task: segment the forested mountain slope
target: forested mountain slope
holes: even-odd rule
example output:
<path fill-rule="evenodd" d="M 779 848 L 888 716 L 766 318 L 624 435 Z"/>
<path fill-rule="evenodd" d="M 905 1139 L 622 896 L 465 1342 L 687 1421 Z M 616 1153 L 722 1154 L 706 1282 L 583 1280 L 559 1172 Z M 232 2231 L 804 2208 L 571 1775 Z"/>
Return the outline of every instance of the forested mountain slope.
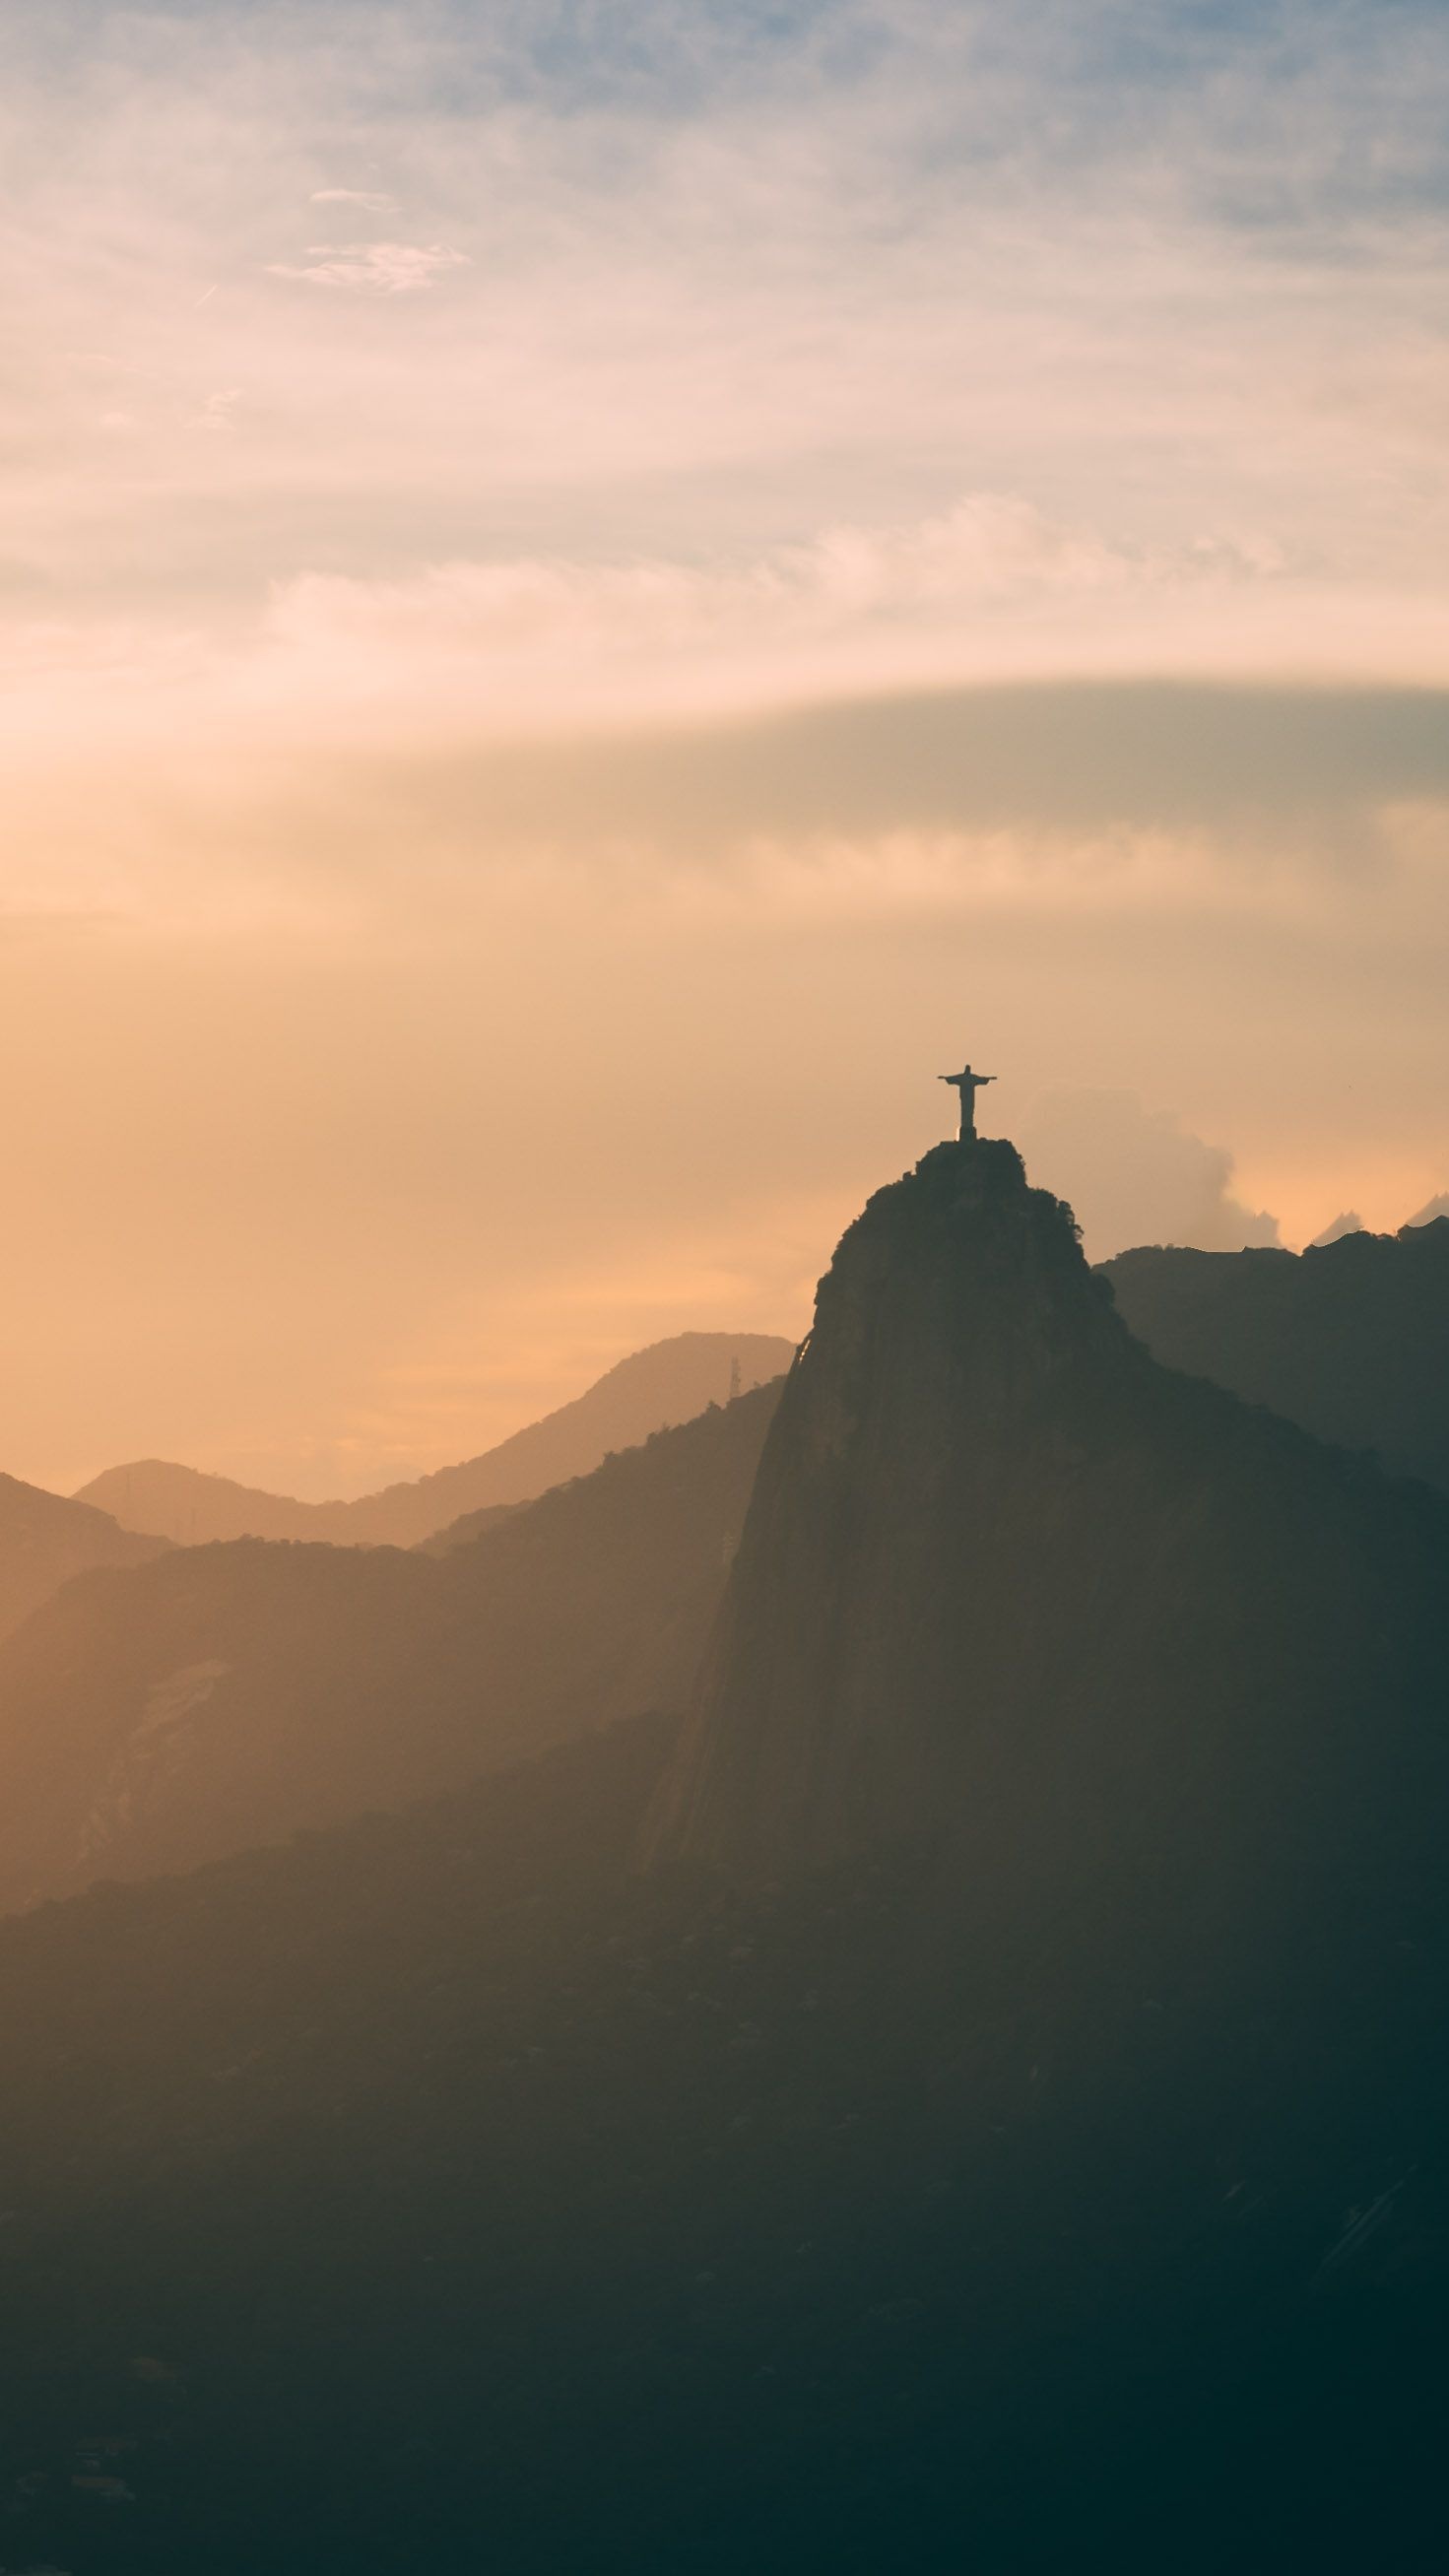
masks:
<path fill-rule="evenodd" d="M 1389 1471 L 1420 1476 L 1449 1492 L 1449 1218 L 1441 1217 L 1387 1237 L 1356 1231 L 1297 1255 L 1273 1248 L 1220 1253 L 1150 1247 L 1126 1252 L 1103 1266 L 1121 1314 L 1158 1359 L 1268 1406 L 1328 1441 L 1377 1454 Z"/>
<path fill-rule="evenodd" d="M 0 1639 L 4 1638 L 74 1575 L 98 1566 L 139 1565 L 162 1553 L 167 1542 L 126 1531 L 104 1511 L 0 1474 Z"/>

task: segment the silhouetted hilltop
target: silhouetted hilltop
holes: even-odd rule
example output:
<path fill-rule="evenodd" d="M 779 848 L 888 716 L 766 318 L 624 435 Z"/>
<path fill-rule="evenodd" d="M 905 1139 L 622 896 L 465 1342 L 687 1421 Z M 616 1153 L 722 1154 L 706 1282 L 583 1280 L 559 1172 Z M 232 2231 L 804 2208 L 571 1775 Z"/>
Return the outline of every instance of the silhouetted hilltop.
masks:
<path fill-rule="evenodd" d="M 417 1552 L 437 1556 L 445 1556 L 470 1543 L 510 1514 L 528 1506 L 521 1504 L 500 1503 L 485 1506 L 462 1516 L 416 1544 Z"/>
<path fill-rule="evenodd" d="M 779 1375 L 792 1358 L 794 1345 L 773 1335 L 692 1332 L 670 1337 L 621 1361 L 578 1398 L 472 1460 L 355 1500 L 308 1503 L 269 1494 L 168 1461 L 144 1460 L 103 1472 L 78 1497 L 111 1512 L 123 1527 L 155 1532 L 185 1546 L 246 1537 L 313 1540 L 339 1545 L 414 1546 L 459 1520 L 536 1497 L 557 1484 L 592 1471 L 610 1451 L 636 1446 L 655 1431 L 690 1420 L 730 1395 L 736 1370 L 744 1392 Z"/>
<path fill-rule="evenodd" d="M 1153 1363 L 1084 1261 L 1068 1209 L 1028 1184 L 1011 1145 L 942 1146 L 871 1202 L 840 1243 L 771 1431 L 721 1620 L 674 1774 L 656 1822 L 657 1847 L 760 1874 L 840 1858 L 940 1817 L 994 1804 L 1014 1865 L 1078 1869 L 1093 1849 L 1123 1876 L 1178 1840 L 1185 1872 L 1211 1868 L 1211 1837 L 1250 1799 L 1260 1833 L 1308 1847 L 1310 1813 L 1331 1841 L 1351 1819 L 1352 1782 L 1373 1772 L 1385 1703 L 1426 1756 L 1442 1738 L 1449 1654 L 1449 1505 L 1315 1444 L 1291 1426 Z M 1355 1259 L 1355 1238 L 1315 1261 Z"/>
<path fill-rule="evenodd" d="M 1384 1237 L 1355 1230 L 1297 1256 L 1277 1249 L 1221 1253 L 1149 1248 L 1128 1251 L 1102 1267 L 1125 1321 L 1162 1363 L 1214 1381 L 1345 1448 L 1374 1451 L 1391 1472 L 1420 1476 L 1449 1491 L 1449 1218 L 1440 1216 Z"/>
<path fill-rule="evenodd" d="M 8 1635 L 74 1575 L 94 1567 L 137 1565 L 161 1553 L 167 1542 L 123 1530 L 106 1512 L 0 1474 L 0 1639 Z"/>
<path fill-rule="evenodd" d="M 347 1544 L 341 1517 L 350 1507 L 340 1502 L 310 1503 L 252 1488 L 230 1479 L 169 1461 L 145 1458 L 105 1471 L 80 1490 L 77 1499 L 93 1502 L 115 1516 L 127 1528 L 162 1533 L 170 1544 L 194 1546 L 243 1537 Z"/>
<path fill-rule="evenodd" d="M 176 1869 L 374 1807 L 397 1806 L 622 1715 L 683 1707 L 722 1589 L 778 1388 L 768 1386 L 613 1456 L 592 1473 L 496 1520 L 482 1535 L 444 1555 L 243 1541 L 166 1552 L 157 1562 L 76 1585 L 0 1648 L 0 1908 L 109 1878 Z"/>

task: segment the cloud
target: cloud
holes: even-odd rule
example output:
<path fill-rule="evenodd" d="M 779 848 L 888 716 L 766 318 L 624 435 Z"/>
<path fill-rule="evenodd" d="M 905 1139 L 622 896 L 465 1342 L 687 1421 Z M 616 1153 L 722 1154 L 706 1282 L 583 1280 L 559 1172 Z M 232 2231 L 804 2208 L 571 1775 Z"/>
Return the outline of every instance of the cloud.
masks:
<path fill-rule="evenodd" d="M 1135 587 L 1192 587 L 1271 578 L 1284 568 L 1277 549 L 1199 535 L 1180 548 L 1141 549 L 1053 519 L 1018 494 L 968 492 L 942 513 L 904 524 L 838 524 L 739 565 L 645 557 L 625 563 L 556 558 L 444 563 L 403 582 L 370 584 L 329 578 L 304 581 L 282 600 L 276 622 L 396 636 L 413 644 L 435 638 L 473 652 L 551 644 L 696 646 L 721 634 L 765 647 L 781 628 L 808 632 L 866 619 L 888 623 L 915 616 L 954 618 L 1020 596 L 1100 594 Z"/>
<path fill-rule="evenodd" d="M 557 712 L 561 683 L 575 723 L 590 710 L 630 712 L 772 694 L 782 686 L 809 687 L 820 657 L 858 646 L 878 665 L 916 671 L 970 660 L 1021 609 L 1040 637 L 1042 616 L 1186 589 L 1199 594 L 1273 578 L 1276 566 L 1225 544 L 1146 553 L 1052 519 L 1015 494 L 967 494 L 940 515 L 900 525 L 839 524 L 745 562 L 638 557 L 624 562 L 561 556 L 439 563 L 403 580 L 375 582 L 308 574 L 276 591 L 267 620 L 268 644 L 289 659 L 336 671 L 345 686 L 408 674 L 435 699 L 451 684 L 466 695 L 476 722 Z"/>
<path fill-rule="evenodd" d="M 0 284 L 25 361 L 6 390 L 4 427 L 34 579 L 99 603 L 114 589 L 233 628 L 265 589 L 323 575 L 389 586 L 460 564 L 687 564 L 699 550 L 757 567 L 838 531 L 922 530 L 949 519 L 965 492 L 1008 503 L 1134 567 L 1169 566 L 1151 596 L 1196 606 L 1148 620 L 1139 581 L 1119 615 L 1115 584 L 1009 640 L 1010 668 L 1161 667 L 1444 671 L 1442 423 L 1449 368 L 1435 300 L 1445 246 L 1445 48 L 1428 12 L 1347 6 L 1306 16 L 1083 4 L 1019 13 L 884 6 L 413 10 L 333 5 L 151 13 L 88 6 L 89 44 L 15 0 L 21 39 L 3 114 L 16 247 Z M 342 169 L 386 169 L 389 201 L 430 208 L 425 239 L 297 243 L 280 208 L 382 199 L 384 189 L 333 184 Z M 145 363 L 144 470 L 100 427 L 72 353 L 99 343 Z M 190 424 L 216 381 L 243 386 L 251 426 L 199 463 Z M 1237 626 L 1208 612 L 1214 562 L 1253 605 Z M 408 364 L 375 328 L 378 304 L 413 312 Z M 959 638 L 956 676 L 985 674 L 997 637 Z M 26 29 L 51 70 L 26 79 Z"/>
<path fill-rule="evenodd" d="M 398 201 L 389 195 L 344 188 L 333 187 L 312 190 L 308 202 L 315 204 L 343 204 L 354 205 L 365 211 L 377 213 L 391 213 L 399 211 Z"/>
<path fill-rule="evenodd" d="M 206 396 L 196 416 L 196 426 L 211 432 L 224 432 L 234 429 L 236 411 L 243 398 L 241 389 L 237 387 L 216 389 Z"/>
<path fill-rule="evenodd" d="M 1212 529 L 1151 546 L 1043 512 L 1017 493 L 978 491 L 916 522 L 840 522 L 752 557 L 550 555 L 448 560 L 393 580 L 311 572 L 275 587 L 255 656 L 258 672 L 271 660 L 288 697 L 315 686 L 321 701 L 389 702 L 398 721 L 409 704 L 444 731 L 462 724 L 481 742 L 500 733 L 686 720 L 990 680 L 1133 675 L 1162 664 L 1199 675 L 1238 672 L 1255 638 L 1265 662 L 1291 655 L 1302 679 L 1338 672 L 1341 639 L 1315 581 L 1271 544 Z M 1394 616 L 1378 641 L 1391 672 L 1414 660 L 1414 646 L 1440 636 L 1449 663 L 1449 608 L 1436 606 L 1406 627 Z M 1373 616 L 1367 611 L 1355 635 L 1361 665 L 1373 658 Z"/>
<path fill-rule="evenodd" d="M 835 523 L 762 552 L 541 554 L 446 560 L 387 580 L 322 570 L 275 582 L 259 613 L 208 633 L 190 596 L 172 612 L 66 618 L 54 600 L 29 620 L 0 600 L 0 660 L 9 670 L 8 724 L 20 757 L 35 756 L 70 648 L 68 728 L 84 715 L 99 743 L 130 723 L 281 746 L 302 726 L 319 750 L 349 741 L 369 760 L 422 748 L 488 759 L 541 738 L 599 736 L 620 740 L 613 766 L 626 783 L 633 737 L 651 742 L 634 769 L 714 771 L 722 821 L 735 805 L 729 726 L 772 725 L 741 758 L 780 780 L 788 808 L 829 828 L 959 820 L 970 779 L 982 782 L 972 810 L 995 819 L 1058 804 L 1057 773 L 1082 780 L 1081 811 L 1103 812 L 1093 775 L 1110 769 L 1126 708 L 1145 720 L 1132 752 L 1153 792 L 1135 806 L 1162 816 L 1273 805 L 1285 779 L 1317 774 L 1319 812 L 1377 771 L 1379 798 L 1442 795 L 1449 772 L 1434 746 L 1439 704 L 1433 692 L 1331 688 L 1340 635 L 1311 582 L 1267 548 L 1208 532 L 1151 547 L 1041 511 L 1017 493 L 977 491 L 915 521 Z M 1311 634 L 1329 653 L 1316 689 L 1233 684 L 1248 636 L 1282 640 Z M 234 433 L 212 448 L 229 456 L 265 433 L 264 398 L 236 384 L 204 395 L 186 425 Z M 1047 706 L 1060 747 L 1045 771 L 1032 732 Z M 102 666 L 125 680 L 103 703 L 85 704 L 89 675 Z M 1164 662 L 1184 676 L 1154 689 L 1135 675 Z M 1306 682 L 1315 669 L 1306 639 L 1296 655 Z M 1449 607 L 1435 611 L 1449 652 Z"/>
<path fill-rule="evenodd" d="M 1276 1244 L 1280 1241 L 1276 1217 L 1244 1206 L 1232 1193 L 1234 1156 L 1188 1131 L 1172 1111 L 1147 1111 L 1133 1092 L 1062 1088 L 1045 1091 L 1032 1100 L 1017 1134 L 1032 1179 L 1070 1202 L 1082 1227 L 1087 1257 L 1098 1262 L 1139 1244 L 1172 1244 L 1217 1251 Z"/>
<path fill-rule="evenodd" d="M 432 286 L 440 276 L 468 264 L 466 255 L 445 243 L 422 245 L 389 242 L 312 245 L 303 263 L 268 262 L 270 275 L 354 293 L 388 295 L 417 292 Z"/>
<path fill-rule="evenodd" d="M 1308 1249 L 1324 1249 L 1343 1238 L 1364 1230 L 1364 1220 L 1357 1210 L 1344 1210 L 1336 1216 L 1312 1238 Z"/>

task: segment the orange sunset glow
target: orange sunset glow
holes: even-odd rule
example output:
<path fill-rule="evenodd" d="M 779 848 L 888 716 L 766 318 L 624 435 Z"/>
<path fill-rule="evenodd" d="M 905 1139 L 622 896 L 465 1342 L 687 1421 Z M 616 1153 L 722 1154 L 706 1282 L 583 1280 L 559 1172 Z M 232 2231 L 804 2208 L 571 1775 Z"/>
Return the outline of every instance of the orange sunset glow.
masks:
<path fill-rule="evenodd" d="M 1186 63 L 1115 53 L 1110 13 L 1005 21 L 903 8 L 758 26 L 654 9 L 557 55 L 487 12 L 221 6 L 152 12 L 17 10 L 9 26 L 3 909 L 7 1333 L 28 1362 L 9 1399 L 11 1464 L 62 1487 L 139 1448 L 310 1493 L 352 1491 L 484 1445 L 648 1337 L 697 1325 L 802 1330 L 809 1282 L 863 1181 L 910 1151 L 929 1070 L 967 1021 L 1000 1067 L 1003 1127 L 1060 1135 L 1045 1176 L 1070 1194 L 1113 1193 L 1120 1112 L 1056 1114 L 1041 1095 L 1133 1093 L 1153 1135 L 1181 1129 L 1188 1208 L 1141 1182 L 1122 1237 L 1227 1241 L 1219 1199 L 1269 1213 L 1295 1245 L 1345 1207 L 1392 1227 L 1445 1186 L 1446 494 L 1429 19 L 1399 45 L 1354 18 L 1325 50 L 1266 28 Z"/>

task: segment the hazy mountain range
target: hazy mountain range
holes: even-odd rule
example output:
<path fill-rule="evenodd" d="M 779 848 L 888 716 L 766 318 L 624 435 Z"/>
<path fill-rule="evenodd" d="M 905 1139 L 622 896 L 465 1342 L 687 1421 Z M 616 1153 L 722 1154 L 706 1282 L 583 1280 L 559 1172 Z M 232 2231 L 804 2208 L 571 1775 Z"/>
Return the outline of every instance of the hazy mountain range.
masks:
<path fill-rule="evenodd" d="M 395 1807 L 630 1713 L 682 1707 L 718 1604 L 777 1390 L 768 1386 L 622 1452 L 445 1553 L 242 1541 L 166 1551 L 132 1575 L 96 1574 L 64 1591 L 0 1647 L 0 1908 L 71 1891 L 94 1878 L 173 1870 L 377 1807 Z"/>
<path fill-rule="evenodd" d="M 105 1599 L 183 1603 L 224 1568 L 323 1567 L 357 1617 L 370 1584 L 452 1606 L 424 1661 L 455 1645 L 479 1721 L 507 1620 L 514 1710 L 539 1657 L 558 1657 L 527 1715 L 560 1736 L 641 1691 L 643 1632 L 673 1602 L 686 1721 L 628 1720 L 486 1782 L 158 1884 L 106 1889 L 0 1926 L 0 2059 L 6 2070 L 0 2443 L 16 2551 L 80 2571 L 495 2565 L 513 2571 L 1151 2567 L 1433 2564 L 1446 2396 L 1441 2312 L 1449 2281 L 1448 1500 L 1155 1360 L 1129 1335 L 1061 1209 L 999 1144 L 942 1147 L 876 1198 L 842 1242 L 791 1376 L 514 1514 L 443 1559 L 242 1546 L 188 1551 L 70 1588 L 16 1644 Z M 698 1683 L 683 1680 L 710 1547 L 716 1589 L 740 1513 L 745 1527 Z M 332 1771 L 414 1722 L 412 1711 L 321 1723 Z M 63 1703 L 27 1722 L 62 1765 Z M 266 1752 L 313 1724 L 299 1699 Z M 165 1647 L 203 1657 L 206 1622 Z"/>
<path fill-rule="evenodd" d="M 484 1507 L 424 1542 L 419 1551 L 238 1541 L 172 1552 L 117 1530 L 86 1505 L 31 1497 L 60 1531 L 73 1523 L 115 1575 L 96 1574 L 0 1643 L 0 1906 L 75 1889 L 95 1877 L 176 1869 L 378 1806 L 395 1807 L 591 1727 L 650 1707 L 678 1713 L 721 1597 L 774 1394 L 625 1450 L 583 1479 L 528 1505 Z M 1120 1310 L 1161 1356 L 1236 1387 L 1312 1429 L 1449 1482 L 1449 1226 L 1407 1229 L 1396 1239 L 1361 1234 L 1302 1257 L 1266 1250 L 1222 1255 L 1143 1249 L 1097 1274 L 1110 1282 Z M 627 1362 L 590 1394 L 607 1395 L 609 1426 L 645 1419 L 760 1347 L 738 1337 L 683 1337 Z M 13 1595 L 24 1604 L 73 1570 L 76 1530 L 64 1550 L 17 1561 Z M 922 1425 L 912 1468 L 877 1474 L 876 1510 L 893 1526 L 908 1476 L 917 1481 L 942 1434 Z M 895 1658 L 905 1653 L 895 1628 L 923 1625 L 891 1557 L 895 1622 L 873 1650 Z M 602 1405 L 568 1409 L 598 1442 Z M 799 1678 L 753 1692 L 762 1722 L 772 1689 L 788 1698 Z M 1073 1563 L 1091 1561 L 1085 1529 L 1071 1541 Z"/>
<path fill-rule="evenodd" d="M 60 1497 L 0 1473 L 0 1639 L 4 1638 L 75 1574 L 99 1566 L 137 1566 L 164 1551 L 166 1541 L 142 1536 L 122 1527 L 106 1513 L 83 1502 Z"/>
<path fill-rule="evenodd" d="M 82 1489 L 78 1499 L 107 1511 L 125 1528 L 161 1535 L 180 1545 L 246 1537 L 324 1541 L 339 1545 L 414 1546 L 463 1517 L 534 1498 L 552 1486 L 594 1469 L 610 1451 L 636 1445 L 658 1429 L 692 1419 L 710 1405 L 776 1376 L 788 1365 L 795 1346 L 776 1335 L 687 1332 L 626 1357 L 576 1399 L 477 1457 L 354 1500 L 310 1503 L 258 1491 L 184 1466 L 149 1459 L 107 1470 Z"/>

